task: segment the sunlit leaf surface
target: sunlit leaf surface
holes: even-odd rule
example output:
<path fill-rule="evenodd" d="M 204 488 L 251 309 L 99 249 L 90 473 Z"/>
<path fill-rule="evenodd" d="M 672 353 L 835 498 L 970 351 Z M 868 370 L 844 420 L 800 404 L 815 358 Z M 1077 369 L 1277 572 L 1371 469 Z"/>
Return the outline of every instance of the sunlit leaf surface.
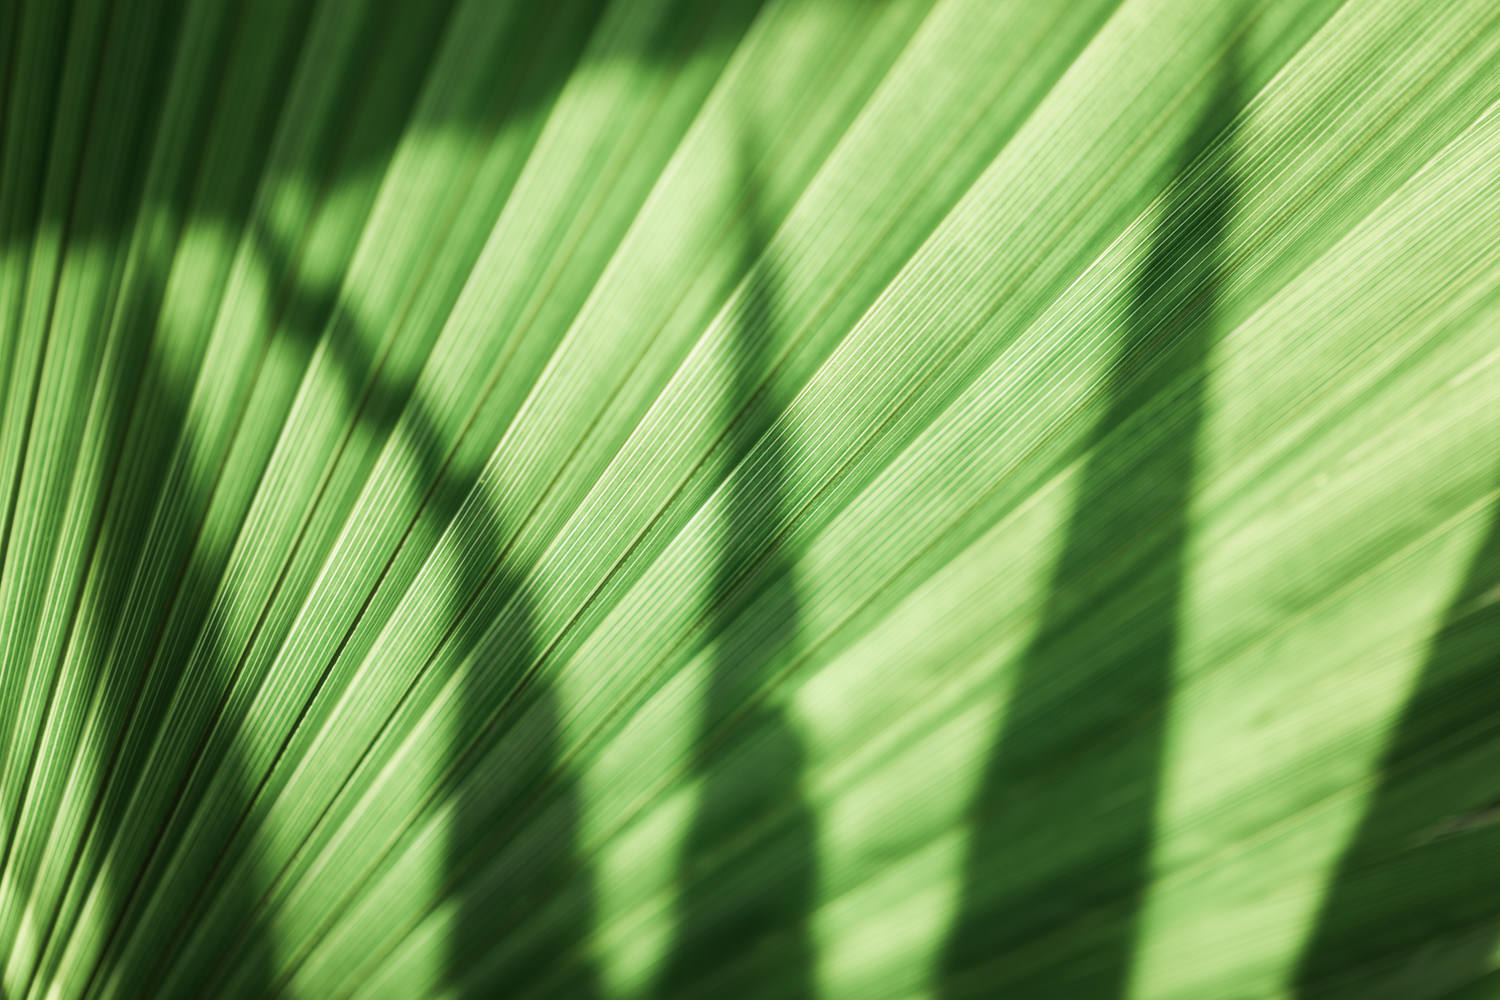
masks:
<path fill-rule="evenodd" d="M 0 8 L 0 988 L 6 1000 L 211 997 L 390 998 L 1443 998 L 1500 996 L 1500 5 L 1476 0 L 8 0 Z"/>

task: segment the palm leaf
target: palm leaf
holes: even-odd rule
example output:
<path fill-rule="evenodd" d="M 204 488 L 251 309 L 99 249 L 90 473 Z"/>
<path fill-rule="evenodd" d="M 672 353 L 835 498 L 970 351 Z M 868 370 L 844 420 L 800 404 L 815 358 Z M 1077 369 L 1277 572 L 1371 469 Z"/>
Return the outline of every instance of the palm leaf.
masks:
<path fill-rule="evenodd" d="M 1495 517 L 1500 406 L 1500 14 L 1485 0 L 998 2 L 994 0 L 445 0 L 433 3 L 21 0 L 4 6 L 0 251 L 0 992 L 11 1000 L 140 997 L 1445 997 L 1494 988 L 1500 932 L 1495 828 L 1500 567 Z"/>

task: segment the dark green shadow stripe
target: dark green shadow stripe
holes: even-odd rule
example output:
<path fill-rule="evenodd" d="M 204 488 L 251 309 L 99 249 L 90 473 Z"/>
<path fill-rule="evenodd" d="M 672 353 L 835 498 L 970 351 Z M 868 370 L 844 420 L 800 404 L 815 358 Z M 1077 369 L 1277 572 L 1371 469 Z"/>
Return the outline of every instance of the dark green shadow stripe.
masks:
<path fill-rule="evenodd" d="M 972 832 L 958 917 L 939 969 L 941 994 L 950 1000 L 997 996 L 1110 1000 L 1126 996 L 1146 888 L 1163 761 L 1163 730 L 1178 650 L 1191 499 L 1206 364 L 1216 333 L 1226 225 L 1236 200 L 1233 170 L 1222 166 L 1196 184 L 1175 184 L 1129 295 L 1119 351 L 1103 388 L 1105 400 L 1036 633 L 1016 665 L 1000 735 L 986 766 L 971 814 Z M 1196 127 L 1179 148 L 1179 180 L 1240 109 L 1237 61 L 1231 48 Z"/>

